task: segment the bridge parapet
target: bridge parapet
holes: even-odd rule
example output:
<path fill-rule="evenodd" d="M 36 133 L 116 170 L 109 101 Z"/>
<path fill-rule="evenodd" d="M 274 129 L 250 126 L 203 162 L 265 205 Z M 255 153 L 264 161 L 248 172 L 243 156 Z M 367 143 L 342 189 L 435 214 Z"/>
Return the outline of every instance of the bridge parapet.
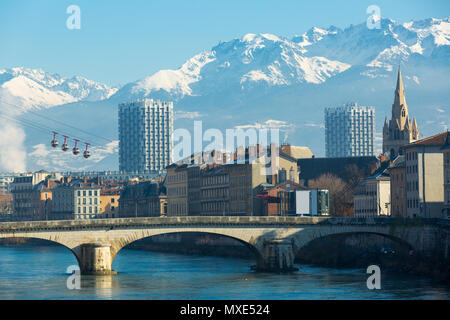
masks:
<path fill-rule="evenodd" d="M 9 232 L 30 230 L 81 229 L 113 228 L 130 227 L 141 227 L 185 225 L 196 225 L 200 226 L 209 225 L 243 225 L 278 226 L 284 227 L 289 226 L 312 225 L 372 225 L 412 226 L 437 225 L 443 228 L 450 228 L 450 221 L 439 219 L 401 219 L 385 217 L 377 218 L 357 218 L 335 217 L 301 217 L 279 216 L 186 216 L 184 217 L 153 217 L 131 218 L 98 219 L 86 220 L 61 220 L 39 221 L 5 222 L 0 222 L 0 232 Z"/>

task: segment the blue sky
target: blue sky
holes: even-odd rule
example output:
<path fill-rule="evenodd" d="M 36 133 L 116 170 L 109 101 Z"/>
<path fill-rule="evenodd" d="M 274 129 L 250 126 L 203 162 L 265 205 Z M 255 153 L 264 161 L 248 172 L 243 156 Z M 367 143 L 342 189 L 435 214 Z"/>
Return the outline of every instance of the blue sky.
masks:
<path fill-rule="evenodd" d="M 306 32 L 311 26 L 326 27 L 333 25 L 340 27 L 366 22 L 366 8 L 373 4 L 380 6 L 381 16 L 403 22 L 431 17 L 442 18 L 450 15 L 450 0 L 421 1 L 413 0 L 383 1 L 379 0 L 313 1 L 289 0 L 163 0 L 130 0 L 126 1 L 112 0 L 39 0 L 1 0 L 0 5 L 0 68 L 19 66 L 42 69 L 49 72 L 55 72 L 65 77 L 79 75 L 112 85 L 122 84 L 139 79 L 162 69 L 175 69 L 191 56 L 204 50 L 208 50 L 219 42 L 239 38 L 248 33 L 270 33 L 289 37 Z M 81 8 L 81 30 L 69 30 L 66 26 L 67 15 L 66 8 L 73 3 Z"/>

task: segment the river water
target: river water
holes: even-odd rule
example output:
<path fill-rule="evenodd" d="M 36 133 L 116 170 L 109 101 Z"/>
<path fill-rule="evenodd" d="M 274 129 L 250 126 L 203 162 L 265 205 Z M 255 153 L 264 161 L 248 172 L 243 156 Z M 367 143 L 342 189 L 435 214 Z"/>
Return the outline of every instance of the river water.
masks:
<path fill-rule="evenodd" d="M 450 299 L 450 286 L 420 277 L 381 272 L 381 290 L 369 290 L 366 285 L 367 275 L 364 269 L 347 269 L 343 270 L 305 266 L 298 266 L 300 271 L 290 274 L 255 273 L 248 268 L 253 261 L 216 257 L 183 255 L 124 249 L 119 252 L 114 261 L 113 268 L 119 274 L 112 276 L 95 277 L 83 275 L 80 290 L 69 290 L 66 283 L 69 276 L 66 271 L 69 266 L 77 264 L 75 257 L 67 248 L 56 246 L 0 246 L 0 299 L 446 299 Z"/>

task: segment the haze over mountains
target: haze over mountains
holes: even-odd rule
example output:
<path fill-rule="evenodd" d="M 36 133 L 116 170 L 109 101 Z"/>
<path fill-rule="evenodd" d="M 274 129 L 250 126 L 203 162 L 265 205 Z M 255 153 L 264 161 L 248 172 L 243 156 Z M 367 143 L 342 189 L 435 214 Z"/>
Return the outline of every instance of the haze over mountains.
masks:
<path fill-rule="evenodd" d="M 0 170 L 9 171 L 24 168 L 30 169 L 73 170 L 78 168 L 84 170 L 117 169 L 117 103 L 146 97 L 174 101 L 176 113 L 175 128 L 193 129 L 193 120 L 203 120 L 203 130 L 210 128 L 224 129 L 238 127 L 280 127 L 281 139 L 293 144 L 309 146 L 316 156 L 324 156 L 324 140 L 323 111 L 325 107 L 336 106 L 352 101 L 376 107 L 377 142 L 381 150 L 381 129 L 386 115 L 390 119 L 396 80 L 397 67 L 401 65 L 409 111 L 417 120 L 421 137 L 444 131 L 450 122 L 449 110 L 450 86 L 450 17 L 442 19 L 428 19 L 400 24 L 390 19 L 381 19 L 381 29 L 368 29 L 365 23 L 341 29 L 332 26 L 323 29 L 315 27 L 303 34 L 290 39 L 270 34 L 246 34 L 241 38 L 223 42 L 190 58 L 179 69 L 158 71 L 154 74 L 118 88 L 114 88 L 77 76 L 67 79 L 43 71 L 18 67 L 11 69 L 0 70 L 0 115 L 5 126 L 0 127 L 0 149 L 8 148 L 8 152 L 0 151 Z M 49 144 L 51 137 L 43 127 L 80 138 L 95 144 L 92 158 L 88 160 L 57 150 L 52 150 Z M 28 120 L 38 125 L 40 129 L 27 126 Z M 11 146 L 8 139 L 15 139 L 16 143 Z"/>

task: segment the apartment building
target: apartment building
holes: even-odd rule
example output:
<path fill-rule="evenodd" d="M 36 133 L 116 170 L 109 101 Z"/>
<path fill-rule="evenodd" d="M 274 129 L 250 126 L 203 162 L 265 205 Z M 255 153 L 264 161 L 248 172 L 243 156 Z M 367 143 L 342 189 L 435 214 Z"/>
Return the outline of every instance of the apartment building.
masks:
<path fill-rule="evenodd" d="M 424 217 L 429 218 L 442 217 L 443 213 L 442 211 L 444 202 L 444 160 L 443 153 L 441 149 L 446 142 L 447 136 L 447 131 L 436 135 L 419 140 L 407 145 L 403 146 L 405 156 L 406 178 L 407 215 L 410 217 Z"/>
<path fill-rule="evenodd" d="M 121 193 L 119 201 L 119 217 L 156 217 L 165 216 L 167 213 L 167 197 L 165 193 L 165 188 L 162 184 L 149 181 L 139 183 L 127 186 Z"/>
<path fill-rule="evenodd" d="M 343 106 L 334 108 L 330 107 L 325 109 L 325 139 L 326 157 L 343 157 L 366 156 L 374 156 L 375 116 L 375 109 L 372 107 L 360 106 L 356 103 L 349 103 Z"/>
<path fill-rule="evenodd" d="M 57 173 L 51 173 L 44 170 L 42 170 L 32 173 L 20 174 L 16 176 L 11 184 L 11 192 L 13 196 L 13 220 L 40 220 L 43 218 L 42 213 L 41 203 L 35 199 L 41 197 L 41 191 L 42 191 L 42 197 L 51 197 L 51 192 L 45 190 L 43 191 L 35 187 L 44 180 L 57 180 L 61 178 L 61 175 Z"/>
<path fill-rule="evenodd" d="M 173 142 L 172 138 L 173 130 L 173 102 L 166 102 L 156 101 L 152 99 L 143 99 L 135 102 L 119 104 L 119 170 L 126 172 L 152 172 L 159 173 L 163 172 L 166 166 L 172 163 L 172 156 Z"/>
<path fill-rule="evenodd" d="M 86 182 L 82 180 L 76 180 L 72 181 L 68 180 L 63 184 L 53 189 L 52 210 L 51 218 L 57 220 L 67 219 L 71 220 L 100 218 L 100 193 L 101 187 L 91 182 Z"/>
<path fill-rule="evenodd" d="M 120 190 L 118 189 L 105 188 L 100 190 L 100 214 L 102 218 L 114 218 L 119 217 L 119 208 Z"/>
<path fill-rule="evenodd" d="M 188 192 L 188 165 L 186 164 L 179 165 L 175 164 L 171 164 L 166 168 L 167 172 L 165 183 L 167 195 L 167 208 L 169 216 L 185 216 L 189 215 Z"/>
<path fill-rule="evenodd" d="M 406 185 L 406 174 L 405 157 L 402 155 L 397 157 L 392 165 L 388 167 L 389 174 L 390 178 L 390 185 L 391 207 L 391 215 L 397 217 L 407 217 L 407 208 Z"/>
<path fill-rule="evenodd" d="M 366 217 L 389 216 L 391 215 L 390 193 L 390 179 L 389 172 L 387 168 L 388 163 L 386 162 L 372 175 L 368 177 L 355 188 L 354 199 L 354 217 Z"/>
<path fill-rule="evenodd" d="M 200 204 L 201 210 L 200 215 L 211 216 L 222 216 L 229 215 L 230 209 L 230 179 L 229 170 L 225 170 L 223 166 L 215 166 L 201 171 Z"/>
<path fill-rule="evenodd" d="M 443 215 L 444 217 L 449 216 L 450 216 L 450 134 L 448 131 L 447 133 L 446 142 L 442 148 L 444 165 L 444 200 Z"/>

